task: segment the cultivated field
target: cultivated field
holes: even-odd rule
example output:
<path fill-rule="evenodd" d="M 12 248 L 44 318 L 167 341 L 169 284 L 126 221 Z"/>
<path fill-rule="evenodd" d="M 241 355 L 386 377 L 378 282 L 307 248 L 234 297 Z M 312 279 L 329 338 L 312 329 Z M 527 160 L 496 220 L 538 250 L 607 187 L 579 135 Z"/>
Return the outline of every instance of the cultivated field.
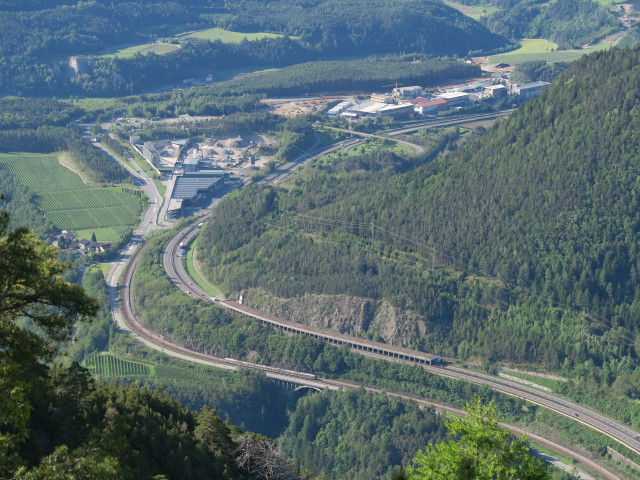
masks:
<path fill-rule="evenodd" d="M 87 357 L 83 363 L 92 374 L 104 377 L 142 376 L 155 375 L 155 369 L 151 365 L 125 360 L 108 353 L 101 354 L 93 354 Z"/>
<path fill-rule="evenodd" d="M 36 196 L 37 206 L 51 222 L 61 229 L 65 229 L 79 237 L 89 239 L 94 232 L 98 241 L 116 241 L 132 227 L 137 225 L 143 205 L 142 199 L 137 197 L 132 189 L 119 187 L 93 187 L 85 184 L 77 174 L 60 164 L 56 155 L 19 154 L 0 154 L 0 169 L 16 177 L 19 182 L 31 190 Z"/>
<path fill-rule="evenodd" d="M 576 60 L 583 55 L 597 51 L 606 49 L 611 46 L 611 42 L 602 41 L 588 48 L 581 49 L 552 51 L 557 48 L 556 44 L 543 39 L 523 39 L 521 42 L 521 48 L 505 53 L 488 57 L 488 63 L 499 63 L 518 64 L 530 61 L 542 60 L 550 62 L 564 61 L 568 62 Z"/>

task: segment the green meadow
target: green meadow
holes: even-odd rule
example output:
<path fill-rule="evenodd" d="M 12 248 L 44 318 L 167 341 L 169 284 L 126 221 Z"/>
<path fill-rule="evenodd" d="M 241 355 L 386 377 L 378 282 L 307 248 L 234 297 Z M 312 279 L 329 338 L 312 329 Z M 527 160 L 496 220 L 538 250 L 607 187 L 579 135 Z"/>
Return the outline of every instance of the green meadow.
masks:
<path fill-rule="evenodd" d="M 186 32 L 176 36 L 178 38 L 192 37 L 212 41 L 218 40 L 224 43 L 239 43 L 246 39 L 249 41 L 258 40 L 265 38 L 273 38 L 282 37 L 284 35 L 264 32 L 250 33 L 235 32 L 215 27 L 209 29 Z"/>
<path fill-rule="evenodd" d="M 521 42 L 521 47 L 513 51 L 489 57 L 488 63 L 497 63 L 518 64 L 531 61 L 543 60 L 549 62 L 563 61 L 568 62 L 576 60 L 583 55 L 597 51 L 606 49 L 611 46 L 610 42 L 603 41 L 584 49 L 566 50 L 557 50 L 557 44 L 543 39 L 523 39 Z"/>

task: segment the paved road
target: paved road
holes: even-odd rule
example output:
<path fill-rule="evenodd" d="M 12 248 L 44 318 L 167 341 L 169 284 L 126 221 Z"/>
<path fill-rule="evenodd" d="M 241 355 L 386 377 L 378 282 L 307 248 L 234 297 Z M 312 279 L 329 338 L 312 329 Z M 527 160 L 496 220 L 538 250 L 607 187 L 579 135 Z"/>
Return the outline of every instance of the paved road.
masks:
<path fill-rule="evenodd" d="M 137 259 L 133 257 L 122 279 L 122 303 L 124 316 L 126 320 L 125 327 L 139 340 L 151 347 L 169 355 L 221 368 L 238 368 L 237 366 L 227 364 L 224 359 L 186 349 L 182 346 L 170 342 L 147 329 L 138 322 L 131 306 L 131 302 L 129 285 L 134 272 Z M 414 401 L 421 406 L 458 415 L 464 415 L 461 410 L 422 399 L 418 397 L 398 392 L 393 392 L 342 380 L 332 380 L 320 378 L 312 379 L 305 379 L 281 373 L 263 372 L 267 377 L 321 389 L 327 388 L 332 390 L 345 389 L 358 389 L 363 388 L 368 391 L 378 393 L 384 392 L 389 395 L 396 396 Z M 527 433 L 528 437 L 533 441 L 569 457 L 598 472 L 605 478 L 612 480 L 622 480 L 618 476 L 589 459 L 562 446 L 541 437 Z M 183 261 L 175 262 L 171 261 L 168 274 L 183 291 L 190 291 L 192 295 L 196 295 L 222 303 L 206 294 L 196 285 L 189 281 L 183 282 L 180 278 L 187 274 Z M 199 231 L 198 224 L 206 217 L 202 217 L 185 228 L 183 235 L 178 235 L 171 240 L 175 243 L 170 255 L 175 255 L 175 247 L 179 246 L 179 242 L 189 242 Z M 550 456 L 547 460 L 558 467 L 571 472 L 574 468 L 563 463 Z M 500 425 L 518 435 L 523 435 L 524 431 L 515 427 L 505 424 Z M 579 478 L 592 478 L 582 470 L 576 468 Z"/>
<path fill-rule="evenodd" d="M 435 374 L 463 380 L 478 384 L 483 384 L 501 392 L 521 398 L 551 409 L 601 432 L 636 452 L 640 453 L 640 435 L 628 427 L 599 413 L 563 398 L 523 385 L 499 377 L 450 366 L 424 366 L 422 367 Z M 256 310 L 241 306 L 235 302 L 221 301 L 213 298 L 196 285 L 194 281 L 189 277 L 181 257 L 175 256 L 180 241 L 188 242 L 200 231 L 192 225 L 187 227 L 169 242 L 166 247 L 163 261 L 167 272 L 178 288 L 190 295 L 204 300 L 217 302 L 221 306 L 232 309 L 258 319 L 269 317 L 269 323 L 274 324 L 274 316 L 266 314 L 255 314 Z M 324 331 L 323 336 L 338 339 L 344 336 L 331 331 Z M 387 350 L 397 350 L 399 354 L 404 354 L 406 349 L 386 345 Z M 296 323 L 285 320 L 281 320 L 281 326 L 287 328 Z M 363 339 L 353 338 L 354 343 L 360 343 Z M 301 330 L 309 327 L 299 324 Z M 389 361 L 389 357 L 381 356 L 380 357 Z"/>
<path fill-rule="evenodd" d="M 324 128 L 366 138 L 377 138 L 394 141 L 394 142 L 406 145 L 414 149 L 419 153 L 424 152 L 424 147 L 404 140 L 401 140 L 383 135 L 366 133 L 353 130 L 327 126 L 324 127 Z"/>
<path fill-rule="evenodd" d="M 142 170 L 136 171 L 126 164 L 122 162 L 100 143 L 96 142 L 91 142 L 95 147 L 101 149 L 106 155 L 129 171 L 134 178 L 135 185 L 141 187 L 149 199 L 149 206 L 145 211 L 140 225 L 133 235 L 139 235 L 143 237 L 152 230 L 157 229 L 157 223 L 165 223 L 162 218 L 158 218 L 163 203 L 163 199 L 152 179 L 148 176 L 146 172 Z M 171 226 L 171 223 L 167 223 L 167 226 Z"/>
<path fill-rule="evenodd" d="M 386 131 L 385 134 L 392 136 L 416 131 L 423 128 L 447 126 L 485 120 L 506 116 L 514 112 L 516 109 L 508 109 L 497 112 L 475 114 L 455 115 L 449 117 L 439 118 L 438 117 L 413 124 L 409 127 L 404 127 Z"/>
<path fill-rule="evenodd" d="M 308 163 L 312 160 L 321 156 L 343 148 L 349 148 L 363 142 L 359 139 L 345 141 L 322 147 L 318 147 L 319 143 L 319 136 L 315 132 L 315 141 L 309 151 L 304 153 L 295 159 L 282 165 L 257 183 L 263 184 L 277 184 L 283 181 L 289 175 L 299 168 Z"/>
<path fill-rule="evenodd" d="M 424 367 L 438 374 L 462 379 L 476 383 L 484 383 L 496 389 L 553 409 L 606 434 L 640 454 L 639 435 L 627 427 L 602 415 L 551 395 L 546 397 L 540 392 L 534 389 L 491 376 L 484 377 L 480 374 L 450 367 Z M 131 331 L 131 323 L 126 321 L 118 303 L 116 287 L 119 277 L 124 270 L 128 260 L 135 255 L 141 236 L 130 243 L 109 273 L 108 280 L 110 287 L 110 299 L 116 320 L 123 330 Z M 172 251 L 171 255 L 165 257 L 167 272 L 177 286 L 187 294 L 202 297 L 221 304 L 225 303 L 210 296 L 196 285 L 188 275 L 181 260 Z M 207 213 L 196 222 L 177 234 L 173 240 L 173 248 L 182 241 L 188 241 L 199 232 L 197 225 L 211 214 Z M 155 211 L 151 204 L 140 227 L 137 232 L 141 233 L 150 230 L 156 225 L 153 218 L 157 218 L 157 203 Z M 137 338 L 153 348 L 168 350 L 164 339 L 153 339 L 153 331 Z M 184 351 L 174 352 L 188 357 L 206 357 L 206 355 L 176 346 Z M 328 150 L 343 147 L 334 145 L 317 151 L 314 155 L 325 154 Z M 312 154 L 304 154 L 292 167 L 312 158 Z M 132 262 L 130 271 L 132 276 L 136 262 Z M 276 181 L 282 178 L 283 173 L 272 178 Z M 127 287 L 128 282 L 123 282 L 123 288 Z M 613 479 L 618 477 L 606 476 Z M 152 220 L 148 220 L 150 214 Z"/>

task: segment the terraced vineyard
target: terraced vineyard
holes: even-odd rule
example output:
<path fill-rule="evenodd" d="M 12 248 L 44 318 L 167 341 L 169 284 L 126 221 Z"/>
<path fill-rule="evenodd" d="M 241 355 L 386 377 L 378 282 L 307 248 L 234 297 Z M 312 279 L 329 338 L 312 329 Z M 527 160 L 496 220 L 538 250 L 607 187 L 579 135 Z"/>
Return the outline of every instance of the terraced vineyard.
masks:
<path fill-rule="evenodd" d="M 60 228 L 71 232 L 81 238 L 89 238 L 95 232 L 98 241 L 116 241 L 138 223 L 143 204 L 142 200 L 130 188 L 112 187 L 95 187 L 86 185 L 76 173 L 60 164 L 56 155 L 19 154 L 0 154 L 0 171 L 12 175 L 35 194 L 38 207 L 50 221 Z"/>
<path fill-rule="evenodd" d="M 84 366 L 88 368 L 92 374 L 104 377 L 142 376 L 156 375 L 153 366 L 137 362 L 126 360 L 107 353 L 96 353 L 87 357 L 84 362 Z"/>

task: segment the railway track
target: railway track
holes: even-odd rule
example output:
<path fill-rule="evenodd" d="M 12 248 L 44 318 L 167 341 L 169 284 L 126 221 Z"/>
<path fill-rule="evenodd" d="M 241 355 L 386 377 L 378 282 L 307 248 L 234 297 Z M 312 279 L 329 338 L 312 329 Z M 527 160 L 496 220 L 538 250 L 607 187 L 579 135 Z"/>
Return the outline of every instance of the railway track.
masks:
<path fill-rule="evenodd" d="M 557 412 L 599 431 L 632 450 L 640 454 L 640 434 L 619 422 L 573 402 L 551 394 L 498 377 L 452 366 L 437 366 L 421 365 L 428 371 L 435 374 L 479 384 L 484 384 L 497 391 L 532 402 Z M 187 227 L 170 241 L 167 245 L 164 258 L 165 270 L 184 292 L 188 291 L 190 295 L 209 302 L 213 301 L 221 306 L 260 320 L 265 317 L 255 314 L 255 310 L 236 303 L 215 299 L 194 284 L 177 254 L 181 240 L 188 243 L 199 231 L 198 224 L 203 221 L 200 219 Z M 407 349 L 386 345 L 387 349 L 404 355 Z M 330 331 L 324 331 L 326 337 L 332 337 L 339 339 L 344 336 Z M 293 322 L 282 320 L 281 328 L 289 327 Z M 387 360 L 399 361 L 399 359 L 376 355 Z M 310 328 L 301 324 L 297 324 L 301 330 Z M 273 316 L 269 315 L 269 323 L 273 324 Z M 351 337 L 355 343 L 363 340 Z"/>
<path fill-rule="evenodd" d="M 546 407 L 582 423 L 603 433 L 634 451 L 640 454 L 640 435 L 624 425 L 603 415 L 564 399 L 498 377 L 449 366 L 428 366 L 422 366 L 432 373 L 488 386 L 496 390 L 531 402 Z M 163 264 L 167 273 L 174 283 L 186 294 L 211 302 L 215 302 L 222 306 L 255 318 L 261 318 L 253 313 L 253 309 L 249 309 L 233 302 L 229 302 L 214 298 L 195 284 L 187 273 L 179 255 L 180 243 L 188 243 L 199 232 L 199 225 L 212 214 L 209 212 L 183 229 L 170 240 L 165 248 Z M 121 285 L 121 296 L 122 314 L 133 332 L 149 340 L 162 349 L 178 352 L 205 363 L 228 368 L 237 368 L 228 364 L 224 360 L 205 353 L 197 352 L 168 341 L 163 337 L 149 330 L 140 323 L 131 306 L 130 291 L 130 283 L 136 267 L 140 250 L 138 249 L 127 264 L 123 274 Z M 345 147 L 342 145 L 332 145 L 302 156 L 280 168 L 262 181 L 277 183 L 298 166 L 315 157 L 336 149 Z M 327 388 L 338 388 L 335 381 L 317 379 Z M 604 473 L 601 466 L 596 466 L 606 478 L 615 479 L 619 478 L 609 472 Z M 398 354 L 405 353 L 407 349 L 385 345 L 388 350 L 397 350 Z M 424 127 L 420 125 L 394 132 L 401 133 Z M 336 335 L 335 332 L 326 332 L 327 336 Z M 351 337 L 355 343 L 363 340 Z M 397 395 L 408 398 L 411 396 L 397 393 Z M 361 385 L 352 385 L 353 388 L 361 388 Z M 282 326 L 292 323 L 283 321 Z M 392 361 L 403 361 L 395 358 Z M 298 324 L 301 328 L 306 326 Z M 471 121 L 467 116 L 466 121 Z M 340 382 L 346 387 L 345 382 Z"/>
<path fill-rule="evenodd" d="M 121 311 L 132 333 L 139 335 L 154 344 L 156 349 L 171 354 L 177 354 L 184 358 L 209 365 L 236 370 L 242 367 L 210 354 L 195 351 L 167 340 L 162 336 L 151 331 L 140 323 L 132 307 L 130 286 L 139 258 L 142 249 L 140 247 L 132 256 L 123 273 L 120 292 L 121 300 Z M 333 390 L 344 389 L 357 389 L 364 388 L 367 392 L 382 393 L 413 401 L 422 407 L 431 408 L 438 411 L 460 415 L 464 414 L 461 410 L 429 401 L 416 396 L 400 392 L 391 391 L 347 381 L 341 380 L 318 378 L 312 379 L 267 371 L 262 373 L 270 378 L 321 389 L 325 388 Z M 500 424 L 518 435 L 526 433 L 532 441 L 572 458 L 609 480 L 621 480 L 621 478 L 592 460 L 571 450 L 539 436 L 533 435 L 511 425 Z M 183 235 L 176 236 L 172 241 L 179 247 L 180 241 L 187 241 L 199 230 L 198 225 L 208 216 L 203 216 L 182 231 Z M 494 377 L 449 367 L 425 367 L 436 373 L 442 375 L 444 370 L 453 372 L 460 370 L 468 377 L 489 377 L 489 380 L 496 380 Z M 196 292 L 191 294 L 206 301 L 217 301 L 202 292 Z M 171 269 L 169 275 L 181 275 L 179 269 Z M 461 378 L 454 374 L 450 374 L 454 378 Z M 500 388 L 493 387 L 498 390 L 505 391 Z M 468 379 L 468 381 L 481 382 Z M 224 301 L 219 304 L 225 305 Z"/>

